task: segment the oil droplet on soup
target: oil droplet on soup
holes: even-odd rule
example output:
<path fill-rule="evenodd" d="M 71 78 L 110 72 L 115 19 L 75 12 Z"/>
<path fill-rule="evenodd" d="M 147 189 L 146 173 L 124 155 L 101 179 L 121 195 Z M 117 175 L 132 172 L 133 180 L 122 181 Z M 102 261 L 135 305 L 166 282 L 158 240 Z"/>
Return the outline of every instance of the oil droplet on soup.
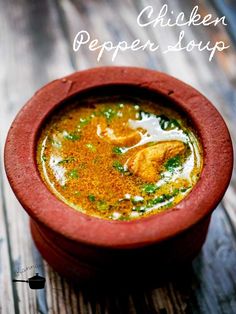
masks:
<path fill-rule="evenodd" d="M 108 98 L 92 98 L 68 105 L 53 115 L 44 127 L 41 132 L 37 148 L 37 162 L 40 174 L 47 187 L 61 200 L 73 208 L 86 214 L 106 219 L 119 220 L 130 220 L 161 212 L 176 205 L 189 193 L 198 180 L 201 172 L 203 161 L 201 144 L 185 117 L 168 107 L 147 100 L 112 97 Z"/>

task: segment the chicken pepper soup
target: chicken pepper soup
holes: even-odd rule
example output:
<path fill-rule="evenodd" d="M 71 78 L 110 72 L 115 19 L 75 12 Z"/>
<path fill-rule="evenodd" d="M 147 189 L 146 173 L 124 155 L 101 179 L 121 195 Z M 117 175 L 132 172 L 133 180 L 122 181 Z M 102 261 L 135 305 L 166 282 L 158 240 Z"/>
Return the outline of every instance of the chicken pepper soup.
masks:
<path fill-rule="evenodd" d="M 203 162 L 201 145 L 196 135 L 185 117 L 176 111 L 168 107 L 149 100 L 121 97 L 96 97 L 78 101 L 68 105 L 55 113 L 45 125 L 40 134 L 37 149 L 37 163 L 41 177 L 50 190 L 61 200 L 75 209 L 86 214 L 106 219 L 119 220 L 130 220 L 161 212 L 172 207 L 181 201 L 191 190 L 198 180 L 202 167 Z"/>

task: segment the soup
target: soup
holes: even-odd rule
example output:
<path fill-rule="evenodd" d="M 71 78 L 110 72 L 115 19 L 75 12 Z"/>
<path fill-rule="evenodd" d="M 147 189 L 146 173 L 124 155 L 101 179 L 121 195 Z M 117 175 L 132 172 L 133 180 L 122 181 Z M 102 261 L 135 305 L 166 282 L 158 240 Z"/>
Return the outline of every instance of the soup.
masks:
<path fill-rule="evenodd" d="M 68 205 L 83 213 L 101 218 L 115 220 L 129 220 L 156 214 L 172 207 L 179 203 L 191 190 L 198 180 L 201 172 L 203 161 L 201 144 L 186 118 L 176 111 L 160 103 L 155 103 L 150 100 L 120 97 L 97 97 L 76 101 L 56 112 L 44 126 L 39 137 L 37 148 L 37 163 L 41 177 L 51 192 Z"/>

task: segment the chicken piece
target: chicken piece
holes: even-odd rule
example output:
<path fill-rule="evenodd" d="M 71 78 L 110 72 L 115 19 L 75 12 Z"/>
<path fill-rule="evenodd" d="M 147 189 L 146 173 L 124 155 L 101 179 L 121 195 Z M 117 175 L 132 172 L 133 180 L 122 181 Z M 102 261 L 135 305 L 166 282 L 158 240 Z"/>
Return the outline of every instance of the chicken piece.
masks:
<path fill-rule="evenodd" d="M 123 134 L 127 132 L 127 135 L 116 135 L 113 129 L 109 128 L 104 122 L 100 122 L 99 127 L 98 135 L 100 136 L 109 143 L 119 146 L 132 146 L 139 142 L 141 140 L 141 136 L 139 132 L 135 130 L 136 131 L 129 129 L 131 128 L 125 127 L 122 131 Z"/>
<path fill-rule="evenodd" d="M 147 182 L 156 182 L 158 179 L 160 170 L 164 162 L 170 158 L 183 153 L 185 149 L 185 145 L 179 141 L 169 141 L 167 142 L 160 142 L 153 146 L 145 148 L 135 154 L 129 159 L 127 164 L 130 171 L 141 178 Z"/>
<path fill-rule="evenodd" d="M 104 134 L 108 142 L 115 145 L 120 146 L 130 146 L 134 145 L 140 141 L 141 137 L 138 131 L 132 131 L 126 135 L 122 136 L 116 136 L 112 130 L 108 128 L 107 127 L 107 131 Z"/>

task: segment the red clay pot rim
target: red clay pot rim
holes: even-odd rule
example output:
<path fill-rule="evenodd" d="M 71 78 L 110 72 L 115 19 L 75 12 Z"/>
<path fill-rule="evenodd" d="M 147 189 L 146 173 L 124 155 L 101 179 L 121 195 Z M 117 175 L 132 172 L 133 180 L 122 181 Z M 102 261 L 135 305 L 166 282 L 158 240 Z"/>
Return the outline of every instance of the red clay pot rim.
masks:
<path fill-rule="evenodd" d="M 5 168 L 11 186 L 19 201 L 31 217 L 37 222 L 71 240 L 98 246 L 114 248 L 133 248 L 153 244 L 174 236 L 187 229 L 212 212 L 222 198 L 231 178 L 233 159 L 232 144 L 228 130 L 221 116 L 212 104 L 200 93 L 190 86 L 166 74 L 147 69 L 126 67 L 100 67 L 78 72 L 64 78 L 53 81 L 38 91 L 20 111 L 12 124 L 7 137 L 5 148 Z M 168 97 L 174 101 L 189 115 L 197 129 L 203 145 L 204 153 L 204 167 L 198 182 L 190 194 L 175 207 L 162 213 L 137 220 L 126 222 L 105 220 L 83 214 L 71 208 L 53 195 L 44 184 L 40 177 L 35 160 L 35 149 L 37 138 L 37 132 L 45 119 L 55 106 L 72 96 L 91 88 L 113 84 L 118 85 L 127 85 L 140 86 Z"/>

